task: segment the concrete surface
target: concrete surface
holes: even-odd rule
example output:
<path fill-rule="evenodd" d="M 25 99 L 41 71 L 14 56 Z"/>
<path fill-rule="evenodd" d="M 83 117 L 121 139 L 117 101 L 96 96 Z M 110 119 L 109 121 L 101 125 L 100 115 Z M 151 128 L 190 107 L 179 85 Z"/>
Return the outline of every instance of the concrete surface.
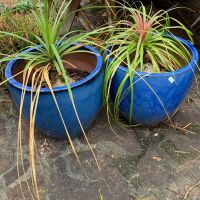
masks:
<path fill-rule="evenodd" d="M 87 132 L 88 137 L 92 147 L 97 157 L 101 170 L 100 174 L 90 150 L 83 137 L 74 141 L 76 147 L 82 164 L 82 169 L 76 160 L 67 141 L 54 140 L 46 137 L 36 132 L 36 139 L 38 156 L 37 161 L 37 172 L 38 182 L 41 199 L 48 200 L 139 200 L 183 200 L 185 195 L 187 200 L 200 200 L 200 156 L 200 100 L 196 92 L 198 92 L 196 86 L 194 86 L 184 104 L 179 111 L 173 118 L 173 123 L 178 127 L 183 127 L 191 123 L 186 129 L 192 131 L 187 133 L 178 129 L 174 129 L 166 125 L 162 124 L 158 126 L 149 128 L 145 127 L 138 127 L 127 130 L 120 128 L 117 124 L 112 123 L 114 129 L 117 136 L 113 133 L 103 110 Z M 0 110 L 0 200 L 20 200 L 24 198 L 28 200 L 32 198 L 27 183 L 28 182 L 32 191 L 28 156 L 28 126 L 24 121 L 22 142 L 23 150 L 24 173 L 21 163 L 19 165 L 20 177 L 17 176 L 16 153 L 16 147 L 17 141 L 16 132 L 18 120 L 18 112 L 6 90 L 1 89 Z M 21 183 L 23 193 L 21 192 L 20 183 Z"/>

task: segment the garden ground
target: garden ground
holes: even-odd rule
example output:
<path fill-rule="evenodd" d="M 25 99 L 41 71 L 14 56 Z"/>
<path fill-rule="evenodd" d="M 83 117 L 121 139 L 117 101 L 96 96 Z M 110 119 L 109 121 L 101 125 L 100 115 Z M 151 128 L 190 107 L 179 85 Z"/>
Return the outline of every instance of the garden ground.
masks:
<path fill-rule="evenodd" d="M 38 166 L 37 171 L 39 188 L 42 199 L 49 200 L 109 200 L 113 199 L 120 200 L 181 200 L 185 199 L 192 200 L 200 200 L 200 99 L 197 93 L 199 92 L 195 83 L 189 96 L 184 103 L 173 119 L 176 129 L 164 124 L 154 127 L 149 128 L 145 127 L 136 127 L 133 129 L 125 130 L 113 123 L 113 128 L 118 136 L 113 133 L 110 126 L 107 121 L 106 115 L 103 110 L 87 132 L 90 143 L 95 152 L 102 171 L 102 177 L 96 166 L 92 155 L 83 137 L 79 139 L 74 140 L 76 146 L 84 169 L 88 177 L 86 177 L 76 160 L 67 142 L 56 140 L 43 136 L 39 133 L 36 133 L 36 137 L 38 153 Z M 31 182 L 29 171 L 28 157 L 27 153 L 28 147 L 28 127 L 26 122 L 23 128 L 23 149 L 25 174 L 22 173 L 22 167 L 20 167 L 21 176 L 18 178 L 16 170 L 16 132 L 18 120 L 18 112 L 9 95 L 5 89 L 1 89 L 0 110 L 0 200 L 19 200 L 23 199 L 22 193 L 20 189 L 20 182 L 25 199 L 31 199 L 30 193 L 27 186 L 26 181 Z M 185 127 L 190 132 L 186 132 L 179 127 Z"/>

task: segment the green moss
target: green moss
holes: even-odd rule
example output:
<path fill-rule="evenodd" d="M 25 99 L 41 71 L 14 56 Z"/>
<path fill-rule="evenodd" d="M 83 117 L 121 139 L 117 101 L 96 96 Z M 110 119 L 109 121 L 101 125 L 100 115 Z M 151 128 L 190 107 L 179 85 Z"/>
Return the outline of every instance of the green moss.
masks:
<path fill-rule="evenodd" d="M 115 167 L 117 167 L 120 172 L 124 177 L 128 178 L 133 174 L 137 172 L 137 165 L 140 159 L 144 154 L 146 152 L 142 152 L 142 153 L 136 156 L 125 156 L 121 158 L 113 160 L 113 163 Z"/>
<path fill-rule="evenodd" d="M 120 158 L 113 161 L 115 167 L 117 167 L 119 171 L 120 171 L 123 176 L 128 177 L 129 175 L 134 173 L 135 171 L 136 173 L 136 169 L 137 161 L 138 161 L 137 157 L 133 156 L 125 156 L 127 157 Z"/>
<path fill-rule="evenodd" d="M 155 134 L 157 132 L 153 133 L 155 131 L 150 131 L 150 129 L 146 128 L 148 129 L 143 129 L 140 131 L 138 131 L 136 132 L 137 138 L 141 146 L 146 150 L 151 146 L 156 145 L 154 144 L 159 144 L 161 142 L 165 140 L 165 135 L 161 133 L 159 133 L 156 137 Z"/>

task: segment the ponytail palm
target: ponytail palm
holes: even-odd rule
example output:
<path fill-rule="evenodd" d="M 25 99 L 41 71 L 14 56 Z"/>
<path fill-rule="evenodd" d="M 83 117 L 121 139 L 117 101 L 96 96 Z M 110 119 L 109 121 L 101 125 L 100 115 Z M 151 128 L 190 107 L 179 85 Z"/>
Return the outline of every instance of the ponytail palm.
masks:
<path fill-rule="evenodd" d="M 191 58 L 190 53 L 186 47 L 170 32 L 174 29 L 179 29 L 186 33 L 191 41 L 192 41 L 191 33 L 185 26 L 175 19 L 170 17 L 167 11 L 161 10 L 154 13 L 151 9 L 148 13 L 145 7 L 142 4 L 139 9 L 123 6 L 122 10 L 125 17 L 123 20 L 117 21 L 113 24 L 114 27 L 110 37 L 107 40 L 107 46 L 108 50 L 106 58 L 107 62 L 104 84 L 104 102 L 107 108 L 107 113 L 117 120 L 119 120 L 119 116 L 120 112 L 119 107 L 120 103 L 126 95 L 130 94 L 131 97 L 129 121 L 131 124 L 134 98 L 134 75 L 139 73 L 137 71 L 146 72 L 146 77 L 150 73 L 157 73 L 173 71 L 180 69 L 183 65 L 188 64 Z M 127 67 L 127 72 L 116 93 L 115 99 L 111 102 L 109 97 L 112 80 L 120 65 Z M 129 87 L 124 92 L 125 84 L 129 83 Z M 173 26 L 169 24 L 173 21 L 177 25 Z M 147 66 L 148 63 L 148 70 Z"/>
<path fill-rule="evenodd" d="M 31 76 L 31 99 L 30 112 L 29 145 L 30 167 L 34 192 L 33 197 L 38 199 L 40 198 L 37 186 L 36 172 L 35 167 L 35 153 L 36 146 L 35 142 L 34 129 L 37 107 L 40 94 L 40 90 L 44 82 L 50 90 L 59 114 L 64 125 L 69 142 L 80 165 L 81 164 L 79 157 L 71 139 L 68 131 L 63 119 L 57 102 L 55 96 L 50 79 L 49 71 L 53 71 L 63 79 L 67 88 L 66 92 L 68 92 L 74 111 L 82 131 L 96 161 L 97 165 L 100 170 L 96 157 L 85 134 L 75 106 L 73 95 L 70 85 L 70 79 L 64 66 L 64 57 L 67 55 L 82 52 L 88 52 L 80 48 L 86 45 L 96 45 L 96 40 L 92 37 L 105 29 L 103 28 L 89 32 L 79 31 L 69 31 L 64 36 L 60 36 L 63 26 L 71 18 L 69 17 L 75 13 L 70 12 L 70 5 L 73 0 L 63 0 L 62 3 L 57 10 L 52 2 L 50 5 L 48 0 L 41 1 L 39 0 L 37 5 L 37 9 L 32 11 L 34 16 L 34 20 L 42 36 L 31 33 L 30 34 L 35 38 L 36 42 L 31 41 L 20 36 L 20 33 L 13 33 L 2 31 L 0 31 L 0 36 L 5 36 L 3 35 L 14 37 L 23 41 L 27 42 L 34 51 L 24 51 L 2 58 L 0 62 L 9 61 L 13 59 L 25 60 L 26 62 L 24 70 L 14 75 L 23 74 L 23 88 L 21 96 L 19 116 L 18 137 L 18 156 L 17 161 L 18 163 L 20 158 L 23 162 L 22 156 L 23 152 L 21 147 L 22 113 L 26 90 L 26 87 Z"/>

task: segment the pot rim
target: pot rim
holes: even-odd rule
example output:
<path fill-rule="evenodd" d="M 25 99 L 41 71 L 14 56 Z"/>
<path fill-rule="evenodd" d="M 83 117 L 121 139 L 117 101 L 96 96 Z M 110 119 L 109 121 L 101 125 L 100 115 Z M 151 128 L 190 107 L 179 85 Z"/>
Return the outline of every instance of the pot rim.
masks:
<path fill-rule="evenodd" d="M 99 51 L 95 48 L 91 46 L 87 45 L 86 45 L 81 48 L 85 48 L 90 51 L 93 52 L 96 57 L 97 61 L 96 62 L 96 66 L 94 70 L 88 75 L 84 78 L 80 80 L 70 84 L 71 89 L 75 88 L 84 84 L 88 82 L 98 75 L 102 68 L 103 62 L 103 58 Z M 11 73 L 12 69 L 15 64 L 19 59 L 16 59 L 18 58 L 12 60 L 6 65 L 5 72 L 5 76 L 9 83 L 19 89 L 25 89 L 25 90 L 30 92 L 32 91 L 32 87 L 28 86 L 23 86 L 23 84 L 22 84 L 15 79 L 13 78 Z M 53 88 L 53 91 L 59 91 L 68 90 L 67 86 L 58 86 Z M 41 87 L 40 92 L 51 92 L 49 88 L 42 88 Z M 23 52 L 28 52 L 34 50 L 34 48 L 30 48 L 26 50 Z M 76 45 L 77 45 L 77 43 L 73 44 Z"/>
<path fill-rule="evenodd" d="M 191 43 L 184 39 L 180 37 L 169 34 L 167 36 L 173 37 L 177 39 L 187 46 L 188 47 L 190 52 L 191 52 L 192 58 L 188 65 L 185 66 L 177 70 L 169 72 L 153 73 L 149 73 L 145 72 L 135 71 L 135 75 L 149 77 L 155 78 L 155 77 L 172 76 L 181 74 L 186 72 L 190 70 L 192 70 L 194 74 L 195 72 L 195 68 L 198 64 L 199 56 L 197 49 Z M 117 68 L 120 70 L 127 72 L 127 68 L 122 65 L 121 65 Z M 112 62 L 113 58 L 111 56 L 109 59 L 109 62 Z M 109 50 L 107 50 L 106 53 L 107 56 L 109 54 Z"/>

